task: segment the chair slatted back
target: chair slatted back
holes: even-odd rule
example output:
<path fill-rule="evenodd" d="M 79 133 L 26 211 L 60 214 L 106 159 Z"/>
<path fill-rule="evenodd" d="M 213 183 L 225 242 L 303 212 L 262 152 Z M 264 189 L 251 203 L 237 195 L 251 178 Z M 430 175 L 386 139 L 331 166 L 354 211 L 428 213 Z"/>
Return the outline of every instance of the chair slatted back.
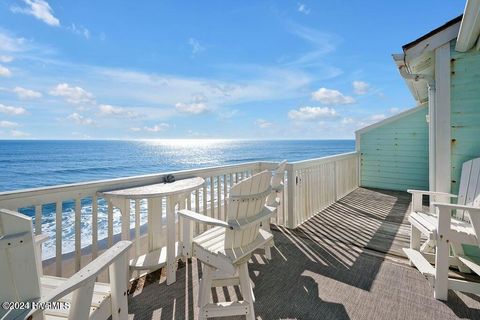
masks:
<path fill-rule="evenodd" d="M 462 167 L 459 191 L 457 202 L 458 204 L 471 206 L 480 207 L 480 157 L 472 160 L 465 162 Z M 480 236 L 480 216 L 476 215 L 469 215 L 465 210 L 457 210 L 456 217 L 463 220 L 469 220 L 472 224 L 475 230 L 476 234 Z"/>
<path fill-rule="evenodd" d="M 4 209 L 0 209 L 0 301 L 38 301 L 41 295 L 40 291 L 39 276 L 37 272 L 36 255 L 34 244 L 33 230 L 31 218 L 16 212 Z M 7 311 L 0 308 L 0 318 L 2 318 L 2 313 Z"/>
<path fill-rule="evenodd" d="M 276 189 L 277 189 L 283 185 L 283 181 L 285 173 L 285 168 L 287 163 L 286 159 L 279 164 L 279 165 L 275 171 L 273 176 L 271 180 L 271 184 L 272 190 L 271 194 L 267 197 L 267 205 L 269 206 L 276 207 L 277 205 L 277 200 L 276 202 L 277 194 Z"/>
<path fill-rule="evenodd" d="M 255 217 L 263 211 L 265 207 L 267 197 L 271 190 L 270 186 L 272 174 L 268 171 L 264 171 L 248 178 L 235 185 L 231 188 L 228 202 L 227 219 L 228 222 L 233 221 L 240 225 L 240 229 L 226 230 L 225 249 L 232 249 L 244 247 L 256 240 L 259 230 L 261 220 L 242 228 L 242 224 L 247 225 L 248 221 L 255 221 Z"/>

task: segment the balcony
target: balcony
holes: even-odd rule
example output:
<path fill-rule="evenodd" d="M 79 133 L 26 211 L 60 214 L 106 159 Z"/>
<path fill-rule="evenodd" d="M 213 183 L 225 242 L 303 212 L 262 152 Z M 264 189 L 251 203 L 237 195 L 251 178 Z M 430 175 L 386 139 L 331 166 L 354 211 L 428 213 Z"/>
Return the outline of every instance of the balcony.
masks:
<path fill-rule="evenodd" d="M 291 163 L 287 167 L 284 177 L 286 187 L 280 197 L 281 203 L 276 216 L 271 220 L 275 241 L 271 260 L 266 260 L 262 254 L 254 254 L 249 264 L 250 276 L 254 283 L 256 317 L 263 319 L 319 319 L 435 319 L 480 318 L 480 299 L 476 296 L 450 290 L 448 302 L 434 300 L 432 289 L 420 273 L 408 265 L 401 248 L 409 246 L 409 225 L 407 219 L 411 197 L 403 192 L 361 188 L 358 181 L 358 153 L 349 153 L 336 156 Z M 166 173 L 145 176 L 4 193 L 0 194 L 0 206 L 22 211 L 34 216 L 36 233 L 41 234 L 46 223 L 55 224 L 54 232 L 47 232 L 49 239 L 44 249 L 46 256 L 43 272 L 50 275 L 69 276 L 119 239 L 130 239 L 134 241 L 132 256 L 146 251 L 145 222 L 147 204 L 140 200 L 132 201 L 128 216 L 120 216 L 116 208 L 99 196 L 97 192 L 158 182 Z M 129 297 L 129 312 L 134 319 L 196 319 L 197 307 L 198 281 L 201 277 L 201 269 L 195 258 L 185 263 L 180 262 L 175 283 L 167 287 L 164 269 L 147 274 L 132 282 Z M 175 172 L 177 179 L 195 176 L 204 177 L 207 183 L 188 197 L 187 206 L 208 216 L 224 219 L 229 189 L 234 183 L 259 171 L 276 168 L 274 163 L 257 162 L 230 166 Z M 235 287 L 224 287 L 213 292 L 214 300 L 236 300 L 240 291 Z M 470 275 L 451 273 L 454 277 L 480 280 Z M 63 221 L 66 215 L 72 216 L 74 221 Z M 199 225 L 195 229 L 198 234 L 204 228 Z M 122 228 L 121 224 L 128 224 L 128 229 Z M 68 234 L 64 228 L 71 228 Z"/>

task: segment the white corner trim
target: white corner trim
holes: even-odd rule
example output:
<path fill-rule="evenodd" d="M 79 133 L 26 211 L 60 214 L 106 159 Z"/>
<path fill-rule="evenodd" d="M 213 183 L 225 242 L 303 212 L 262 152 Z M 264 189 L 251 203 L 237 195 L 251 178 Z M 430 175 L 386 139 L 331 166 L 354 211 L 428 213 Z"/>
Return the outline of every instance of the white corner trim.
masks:
<path fill-rule="evenodd" d="M 477 42 L 477 50 L 479 45 L 477 41 L 480 33 L 480 0 L 468 0 L 466 3 L 462 20 L 458 36 L 456 45 L 455 50 L 461 52 L 465 52 L 469 50 L 474 47 Z"/>
<path fill-rule="evenodd" d="M 450 192 L 451 182 L 451 92 L 451 84 L 450 43 L 448 43 L 435 50 L 435 75 L 436 89 L 434 118 L 435 124 L 435 152 L 434 156 L 435 162 L 435 191 Z"/>

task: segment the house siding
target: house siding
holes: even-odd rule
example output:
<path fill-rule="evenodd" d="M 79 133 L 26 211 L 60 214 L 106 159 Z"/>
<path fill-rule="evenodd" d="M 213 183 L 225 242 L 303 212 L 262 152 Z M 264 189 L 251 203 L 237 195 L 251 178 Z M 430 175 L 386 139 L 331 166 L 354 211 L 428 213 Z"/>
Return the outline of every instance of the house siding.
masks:
<path fill-rule="evenodd" d="M 465 53 L 458 52 L 454 51 L 455 41 L 452 41 L 451 52 L 451 129 L 452 146 L 451 148 L 452 174 L 451 190 L 454 195 L 458 193 L 462 164 L 466 161 L 475 158 L 480 157 L 480 90 L 479 86 L 480 82 L 480 52 L 473 49 Z"/>
<path fill-rule="evenodd" d="M 428 126 L 426 119 L 428 109 L 426 104 L 416 111 L 393 121 L 371 129 L 359 134 L 361 159 L 361 186 L 368 187 L 404 191 L 408 189 L 428 189 Z"/>

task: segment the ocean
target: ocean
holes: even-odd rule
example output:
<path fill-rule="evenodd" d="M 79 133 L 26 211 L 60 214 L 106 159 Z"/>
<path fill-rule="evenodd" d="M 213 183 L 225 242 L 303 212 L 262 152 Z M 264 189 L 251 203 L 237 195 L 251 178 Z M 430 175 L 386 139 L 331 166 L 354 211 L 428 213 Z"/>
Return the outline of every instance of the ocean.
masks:
<path fill-rule="evenodd" d="M 133 141 L 105 140 L 76 140 L 72 141 L 62 140 L 0 140 L 0 192 L 23 189 L 116 178 L 138 175 L 257 161 L 281 161 L 286 159 L 291 162 L 321 157 L 353 151 L 355 146 L 355 140 L 137 140 Z M 44 257 L 49 258 L 55 254 L 55 209 L 54 205 L 48 205 L 43 207 L 42 231 L 51 237 L 44 246 Z M 72 251 L 74 243 L 74 216 L 73 205 L 66 203 L 63 208 L 63 216 L 62 223 L 64 240 L 62 249 L 64 253 Z M 91 243 L 91 235 L 89 231 L 91 207 L 85 202 L 82 211 L 82 245 Z M 106 237 L 106 226 L 107 220 L 105 206 L 99 203 L 99 239 Z M 120 232 L 120 225 L 118 220 L 114 225 L 114 232 Z M 32 208 L 21 211 L 30 216 L 34 215 Z M 142 222 L 146 221 L 146 215 L 142 215 Z"/>

